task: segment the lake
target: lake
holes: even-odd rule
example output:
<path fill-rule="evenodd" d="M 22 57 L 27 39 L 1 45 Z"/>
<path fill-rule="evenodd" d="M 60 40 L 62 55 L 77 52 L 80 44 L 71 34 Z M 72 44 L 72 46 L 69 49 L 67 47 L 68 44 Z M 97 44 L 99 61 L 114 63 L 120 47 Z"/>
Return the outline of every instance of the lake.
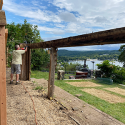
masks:
<path fill-rule="evenodd" d="M 87 61 L 89 60 L 86 61 L 86 65 L 88 65 L 89 69 L 93 70 L 93 65 L 92 61 L 94 61 L 94 70 L 97 70 L 98 69 L 96 65 L 96 64 L 100 64 L 104 61 L 102 60 L 96 60 L 92 59 L 94 60 L 90 59 L 92 60 Z M 80 63 L 78 64 L 84 65 L 84 60 L 77 60 L 75 61 L 70 61 L 67 63 L 71 64 L 70 63 L 76 64 L 74 63 Z M 117 66 L 117 65 L 121 67 L 123 66 L 123 63 L 116 61 L 112 61 L 114 62 L 109 62 L 112 64 Z"/>

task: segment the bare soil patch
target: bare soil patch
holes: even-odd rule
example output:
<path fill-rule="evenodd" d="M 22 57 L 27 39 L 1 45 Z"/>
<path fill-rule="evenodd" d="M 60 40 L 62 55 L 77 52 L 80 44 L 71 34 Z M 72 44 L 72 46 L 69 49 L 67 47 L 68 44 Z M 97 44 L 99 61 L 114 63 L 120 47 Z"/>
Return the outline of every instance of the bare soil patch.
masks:
<path fill-rule="evenodd" d="M 24 84 L 22 85 L 22 84 L 15 85 L 15 79 L 13 84 L 9 84 L 10 80 L 9 77 L 10 77 L 9 73 L 11 72 L 7 71 L 8 75 L 7 73 L 7 125 L 36 125 L 35 120 L 35 113 L 32 100 L 30 99 L 29 92 L 34 102 L 36 113 L 36 120 L 38 124 L 39 125 L 77 125 L 77 123 L 67 115 L 67 111 L 59 102 L 58 104 L 56 100 L 50 100 L 47 98 L 47 94 L 46 89 L 44 90 L 34 90 L 35 87 L 41 85 L 45 87 L 46 85 L 47 87 L 47 80 L 41 79 L 38 82 L 38 83 L 30 81 L 22 81 L 20 82 Z M 23 85 L 26 87 L 26 88 L 29 93 L 27 93 L 24 88 Z"/>
<path fill-rule="evenodd" d="M 82 91 L 86 92 L 97 97 L 102 99 L 103 100 L 108 101 L 110 103 L 124 103 L 125 102 L 125 98 L 120 97 L 109 93 L 105 91 L 92 88 L 93 89 L 82 89 Z"/>
<path fill-rule="evenodd" d="M 79 87 L 94 87 L 103 86 L 92 82 L 65 82 L 67 83 L 74 86 Z"/>
<path fill-rule="evenodd" d="M 121 89 L 121 88 L 116 87 L 114 88 L 104 88 L 104 89 L 117 93 L 125 96 L 125 89 Z"/>

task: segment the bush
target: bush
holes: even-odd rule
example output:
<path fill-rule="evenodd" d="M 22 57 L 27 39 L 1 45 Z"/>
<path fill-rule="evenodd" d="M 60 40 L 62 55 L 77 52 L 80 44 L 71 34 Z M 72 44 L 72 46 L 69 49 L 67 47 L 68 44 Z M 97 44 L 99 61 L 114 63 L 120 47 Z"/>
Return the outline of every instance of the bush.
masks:
<path fill-rule="evenodd" d="M 115 65 L 111 65 L 109 61 L 107 60 L 105 60 L 105 62 L 104 60 L 102 64 L 97 64 L 99 70 L 100 69 L 102 71 L 104 76 L 108 78 L 112 75 L 114 70 L 115 70 Z"/>
<path fill-rule="evenodd" d="M 116 65 L 116 69 L 112 75 L 112 78 L 114 82 L 121 83 L 121 84 L 124 83 L 125 79 L 125 68 L 117 66 Z"/>
<path fill-rule="evenodd" d="M 31 57 L 32 57 L 31 60 L 31 69 L 34 70 L 42 70 L 42 67 L 47 67 L 47 66 L 49 62 L 49 56 L 47 52 L 48 51 L 46 51 L 42 49 L 35 49 L 37 50 L 32 50 Z"/>
<path fill-rule="evenodd" d="M 125 78 L 125 68 L 117 66 L 110 64 L 108 60 L 105 60 L 105 62 L 104 60 L 102 64 L 97 64 L 99 70 L 100 69 L 103 73 L 103 77 L 108 78 L 110 78 L 114 81 L 112 82 L 120 83 L 124 84 Z"/>
<path fill-rule="evenodd" d="M 60 70 L 71 71 L 76 71 L 76 66 L 81 66 L 81 64 L 75 63 L 76 64 L 70 63 L 70 64 L 67 62 L 61 62 L 60 66 L 61 64 L 60 68 L 57 64 L 56 70 Z M 63 67 L 62 68 L 62 66 L 63 66 Z"/>

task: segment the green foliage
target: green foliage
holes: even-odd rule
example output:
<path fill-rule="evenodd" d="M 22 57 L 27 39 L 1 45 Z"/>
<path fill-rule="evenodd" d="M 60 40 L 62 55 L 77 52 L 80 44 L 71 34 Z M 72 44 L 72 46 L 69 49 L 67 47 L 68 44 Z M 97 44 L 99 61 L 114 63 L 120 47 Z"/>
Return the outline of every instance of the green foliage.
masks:
<path fill-rule="evenodd" d="M 69 64 L 68 62 L 60 62 L 62 63 L 58 63 L 58 65 L 56 67 L 56 71 L 59 70 L 72 71 L 76 71 L 76 66 L 83 66 L 81 64 L 77 63 L 74 64 L 72 63 Z M 59 67 L 59 65 L 60 65 L 60 66 Z M 62 66 L 64 67 L 61 67 Z"/>
<path fill-rule="evenodd" d="M 105 60 L 105 62 L 104 60 L 102 64 L 97 64 L 98 68 L 99 69 L 104 73 L 105 77 L 110 77 L 115 69 L 115 66 L 110 64 L 111 63 L 107 60 Z"/>
<path fill-rule="evenodd" d="M 113 81 L 114 82 L 119 83 L 123 83 L 124 85 L 125 77 L 125 68 L 117 66 L 110 64 L 108 60 L 105 60 L 105 62 L 104 60 L 102 64 L 97 64 L 99 70 L 100 69 L 103 73 L 103 77 L 107 78 L 111 78 Z"/>
<path fill-rule="evenodd" d="M 123 67 L 116 66 L 116 68 L 114 72 L 113 73 L 112 78 L 114 82 L 124 84 L 125 78 L 125 68 Z"/>
<path fill-rule="evenodd" d="M 50 64 L 48 64 L 49 62 L 49 57 L 48 52 L 43 49 L 37 49 L 35 50 L 36 49 L 32 50 L 32 54 L 31 52 L 32 56 L 31 61 L 31 69 L 34 70 L 42 70 L 42 67 L 48 67 L 46 66 Z"/>
<path fill-rule="evenodd" d="M 120 46 L 119 52 L 120 51 L 121 52 L 118 58 L 119 61 L 124 63 L 123 66 L 124 68 L 125 66 L 125 45 L 124 45 Z"/>
<path fill-rule="evenodd" d="M 36 86 L 34 90 L 42 90 L 43 88 L 43 86 L 37 86 L 37 88 Z"/>

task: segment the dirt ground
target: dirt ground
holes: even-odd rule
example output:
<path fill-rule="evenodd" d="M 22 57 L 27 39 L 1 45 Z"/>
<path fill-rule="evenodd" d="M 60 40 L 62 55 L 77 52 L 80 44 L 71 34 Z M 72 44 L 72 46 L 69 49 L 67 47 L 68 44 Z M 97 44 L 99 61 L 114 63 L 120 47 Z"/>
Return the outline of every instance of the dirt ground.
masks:
<path fill-rule="evenodd" d="M 105 91 L 92 88 L 90 89 L 86 88 L 88 89 L 82 89 L 82 91 L 84 91 L 90 94 L 102 99 L 109 102 L 110 103 L 124 103 L 125 102 L 125 98 L 120 97 L 116 95 L 111 94 Z"/>
<path fill-rule="evenodd" d="M 7 125 L 36 125 L 35 121 L 37 121 L 38 125 L 124 125 L 124 124 L 115 119 L 92 106 L 88 104 L 74 96 L 63 90 L 58 87 L 55 86 L 54 96 L 55 100 L 48 100 L 47 97 L 47 87 L 48 81 L 43 79 L 31 79 L 31 81 L 21 81 L 22 84 L 15 85 L 15 80 L 13 84 L 9 84 L 10 80 L 10 69 L 7 69 L 7 120 Z M 43 86 L 45 90 L 35 90 L 33 89 L 37 86 Z M 34 108 L 35 106 L 36 114 L 36 120 L 35 119 L 35 113 Z M 29 92 L 32 97 L 33 101 L 32 101 L 30 95 L 29 97 Z M 27 90 L 27 91 L 24 89 L 23 84 Z M 33 107 L 33 103 L 34 101 L 34 105 Z"/>
<path fill-rule="evenodd" d="M 104 88 L 107 90 L 120 94 L 125 96 L 125 90 L 121 89 L 117 87 L 113 88 Z"/>
<path fill-rule="evenodd" d="M 67 83 L 74 86 L 79 87 L 94 87 L 103 86 L 92 82 L 65 82 Z"/>

